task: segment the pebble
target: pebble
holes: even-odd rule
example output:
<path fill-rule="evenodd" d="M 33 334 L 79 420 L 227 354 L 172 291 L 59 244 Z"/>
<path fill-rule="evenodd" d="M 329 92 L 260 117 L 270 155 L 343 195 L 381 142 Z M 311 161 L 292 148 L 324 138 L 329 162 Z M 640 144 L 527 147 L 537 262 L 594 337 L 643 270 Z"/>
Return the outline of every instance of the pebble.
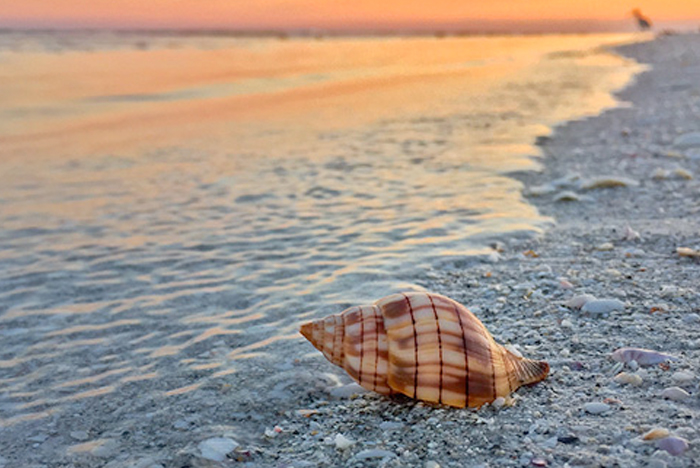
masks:
<path fill-rule="evenodd" d="M 348 448 L 353 445 L 354 445 L 354 441 L 346 437 L 342 434 L 337 434 L 335 437 L 334 442 L 337 449 L 343 450 Z"/>
<path fill-rule="evenodd" d="M 627 385 L 638 386 L 642 384 L 643 380 L 639 375 L 633 373 L 631 374 L 623 372 L 615 376 L 613 380 L 618 383 Z"/>
<path fill-rule="evenodd" d="M 675 382 L 679 384 L 686 384 L 694 380 L 695 376 L 691 373 L 683 371 L 676 371 L 671 377 L 671 379 Z"/>
<path fill-rule="evenodd" d="M 597 246 L 596 247 L 595 249 L 599 251 L 611 251 L 614 249 L 614 245 L 608 241 Z"/>
<path fill-rule="evenodd" d="M 404 423 L 400 422 L 386 421 L 383 422 L 378 425 L 380 429 L 385 431 L 394 430 L 400 429 L 404 427 Z"/>
<path fill-rule="evenodd" d="M 621 301 L 614 299 L 597 299 L 586 302 L 582 307 L 581 310 L 586 313 L 603 314 L 619 310 L 624 310 L 625 304 Z"/>
<path fill-rule="evenodd" d="M 691 133 L 686 133 L 676 138 L 673 143 L 673 146 L 679 149 L 686 149 L 691 148 L 700 147 L 700 132 L 689 132 Z"/>
<path fill-rule="evenodd" d="M 583 408 L 587 413 L 592 414 L 602 414 L 607 412 L 611 410 L 611 406 L 605 403 L 597 402 L 590 402 L 585 404 L 584 404 Z"/>
<path fill-rule="evenodd" d="M 330 395 L 334 397 L 343 399 L 352 397 L 354 395 L 358 395 L 366 393 L 368 391 L 356 383 L 351 383 L 343 386 L 335 387 L 329 390 Z"/>
<path fill-rule="evenodd" d="M 700 315 L 696 313 L 691 313 L 684 316 L 683 315 L 682 321 L 687 324 L 692 324 L 700 322 Z"/>
<path fill-rule="evenodd" d="M 83 430 L 78 430 L 80 431 L 71 431 L 70 433 L 70 437 L 78 441 L 84 441 L 88 440 L 89 436 L 87 432 Z"/>
<path fill-rule="evenodd" d="M 428 462 L 427 460 L 424 466 L 426 468 L 441 468 L 440 464 L 434 461 L 430 460 Z"/>
<path fill-rule="evenodd" d="M 202 458 L 209 460 L 220 462 L 224 461 L 228 453 L 229 453 L 236 449 L 239 445 L 237 442 L 229 438 L 219 437 L 217 438 L 211 438 L 201 442 L 198 446 L 201 453 Z"/>
<path fill-rule="evenodd" d="M 354 458 L 358 460 L 363 460 L 375 458 L 391 458 L 396 457 L 395 453 L 390 451 L 377 449 L 366 449 L 368 450 L 363 450 L 355 454 Z"/>
<path fill-rule="evenodd" d="M 589 294 L 583 294 L 575 296 L 564 303 L 565 306 L 572 309 L 581 309 L 586 303 L 597 299 Z"/>
<path fill-rule="evenodd" d="M 671 436 L 658 440 L 657 445 L 658 449 L 664 450 L 670 454 L 675 456 L 683 454 L 688 448 L 688 442 L 684 439 L 679 437 Z"/>
<path fill-rule="evenodd" d="M 663 399 L 664 398 L 676 401 L 683 401 L 690 397 L 690 394 L 681 388 L 679 387 L 670 387 L 663 390 L 660 395 Z"/>

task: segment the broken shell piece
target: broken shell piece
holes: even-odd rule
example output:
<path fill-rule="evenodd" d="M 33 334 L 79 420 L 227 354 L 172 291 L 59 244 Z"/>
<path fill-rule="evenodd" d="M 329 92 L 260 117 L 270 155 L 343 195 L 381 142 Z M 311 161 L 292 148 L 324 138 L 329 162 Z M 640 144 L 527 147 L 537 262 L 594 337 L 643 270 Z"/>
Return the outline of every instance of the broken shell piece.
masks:
<path fill-rule="evenodd" d="M 679 387 L 669 387 L 662 391 L 660 397 L 676 401 L 683 401 L 690 397 L 690 394 L 681 388 Z"/>
<path fill-rule="evenodd" d="M 563 191 L 558 194 L 554 197 L 554 201 L 559 202 L 576 202 L 581 201 L 581 197 L 577 194 L 575 192 L 569 191 Z"/>
<path fill-rule="evenodd" d="M 657 448 L 664 450 L 670 454 L 675 456 L 683 454 L 688 448 L 688 443 L 685 439 L 678 437 L 670 436 L 665 438 L 658 440 L 657 444 Z"/>
<path fill-rule="evenodd" d="M 655 428 L 642 435 L 642 440 L 648 441 L 661 439 L 667 437 L 671 434 L 667 429 L 663 428 Z"/>
<path fill-rule="evenodd" d="M 622 238 L 623 240 L 630 241 L 639 240 L 641 237 L 639 233 L 631 228 L 628 224 L 624 230 Z"/>
<path fill-rule="evenodd" d="M 670 175 L 670 171 L 667 170 L 662 168 L 657 168 L 652 172 L 651 177 L 656 180 L 661 180 L 668 179 L 669 175 Z"/>
<path fill-rule="evenodd" d="M 679 359 L 677 357 L 651 350 L 638 348 L 621 348 L 616 350 L 612 354 L 612 358 L 619 362 L 630 363 L 634 361 L 642 366 L 647 366 L 659 364 L 669 360 L 674 361 Z"/>
<path fill-rule="evenodd" d="M 500 396 L 505 397 L 522 386 L 536 383 L 546 378 L 550 368 L 546 362 L 527 359 L 515 355 L 496 342 L 478 318 L 464 306 L 446 297 L 433 293 L 413 292 L 388 296 L 370 305 L 352 307 L 340 313 L 302 325 L 301 332 L 328 360 L 342 368 L 364 388 L 386 395 L 401 393 L 415 399 L 458 407 L 479 407 L 494 400 Z"/>
<path fill-rule="evenodd" d="M 679 256 L 683 257 L 700 258 L 700 251 L 691 248 L 685 247 L 677 247 L 676 252 Z"/>
<path fill-rule="evenodd" d="M 590 414 L 601 414 L 606 413 L 612 409 L 610 405 L 600 402 L 592 402 L 586 403 L 583 407 L 584 411 Z"/>
<path fill-rule="evenodd" d="M 693 179 L 693 174 L 689 171 L 683 168 L 677 168 L 673 170 L 673 175 L 677 177 L 682 179 L 689 180 Z"/>
<path fill-rule="evenodd" d="M 621 301 L 614 299 L 598 299 L 586 302 L 582 307 L 581 310 L 586 313 L 603 314 L 619 310 L 624 310 L 625 304 Z"/>
<path fill-rule="evenodd" d="M 589 294 L 584 294 L 578 295 L 570 299 L 563 304 L 568 308 L 573 309 L 580 309 L 588 302 L 596 299 L 595 297 Z"/>
<path fill-rule="evenodd" d="M 580 188 L 584 190 L 600 189 L 620 187 L 638 186 L 638 182 L 634 180 L 624 177 L 616 177 L 612 176 L 610 177 L 603 177 L 590 179 L 581 183 Z"/>
<path fill-rule="evenodd" d="M 635 374 L 630 374 L 622 372 L 617 375 L 613 379 L 616 383 L 630 385 L 634 386 L 638 386 L 642 384 L 643 380 L 639 375 Z"/>

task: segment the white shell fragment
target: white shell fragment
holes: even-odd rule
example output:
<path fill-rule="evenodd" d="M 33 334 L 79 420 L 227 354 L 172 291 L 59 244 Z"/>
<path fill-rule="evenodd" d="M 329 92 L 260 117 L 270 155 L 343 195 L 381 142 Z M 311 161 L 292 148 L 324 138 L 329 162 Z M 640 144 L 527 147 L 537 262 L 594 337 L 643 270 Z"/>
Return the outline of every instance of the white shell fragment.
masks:
<path fill-rule="evenodd" d="M 563 304 L 568 308 L 573 309 L 581 309 L 586 303 L 597 299 L 589 294 L 583 294 L 581 295 L 577 295 L 570 299 Z"/>
<path fill-rule="evenodd" d="M 576 202 L 581 201 L 581 197 L 577 194 L 575 192 L 569 191 L 563 191 L 558 194 L 554 197 L 554 201 L 559 202 Z"/>
<path fill-rule="evenodd" d="M 592 402 L 586 403 L 583 407 L 584 411 L 590 414 L 601 414 L 606 413 L 611 410 L 611 406 L 605 403 L 599 402 Z"/>
<path fill-rule="evenodd" d="M 337 449 L 343 450 L 348 448 L 353 445 L 354 445 L 354 441 L 346 437 L 342 434 L 337 434 L 335 437 L 334 442 Z"/>
<path fill-rule="evenodd" d="M 597 299 L 586 302 L 582 307 L 581 311 L 586 313 L 601 314 L 609 313 L 615 311 L 620 310 L 624 310 L 625 304 L 621 301 L 614 299 Z"/>
<path fill-rule="evenodd" d="M 590 179 L 582 182 L 580 188 L 584 190 L 601 189 L 608 188 L 637 186 L 639 182 L 625 177 L 617 177 L 611 176 L 609 177 L 602 177 Z"/>
<path fill-rule="evenodd" d="M 659 364 L 670 360 L 674 361 L 679 359 L 677 357 L 651 350 L 638 348 L 621 348 L 616 350 L 612 354 L 612 358 L 618 362 L 629 363 L 633 361 L 642 366 L 647 366 Z"/>
<path fill-rule="evenodd" d="M 638 386 L 642 384 L 643 380 L 641 376 L 633 373 L 631 374 L 622 372 L 617 375 L 613 379 L 616 383 L 634 386 Z"/>
<path fill-rule="evenodd" d="M 658 440 L 657 445 L 658 449 L 664 450 L 670 454 L 676 456 L 683 454 L 688 448 L 688 442 L 684 439 L 679 437 L 671 436 Z"/>
<path fill-rule="evenodd" d="M 678 401 L 683 401 L 690 397 L 690 394 L 681 388 L 679 387 L 671 387 L 664 389 L 661 393 L 661 397 L 667 399 Z"/>
<path fill-rule="evenodd" d="M 236 449 L 239 445 L 237 442 L 229 438 L 220 437 L 218 438 L 211 438 L 204 441 L 199 444 L 198 447 L 201 453 L 202 458 L 214 461 L 221 462 L 225 460 L 228 453 L 229 453 Z"/>
<path fill-rule="evenodd" d="M 639 233 L 633 229 L 628 225 L 627 224 L 623 233 L 622 240 L 628 241 L 632 241 L 639 240 L 641 237 Z"/>

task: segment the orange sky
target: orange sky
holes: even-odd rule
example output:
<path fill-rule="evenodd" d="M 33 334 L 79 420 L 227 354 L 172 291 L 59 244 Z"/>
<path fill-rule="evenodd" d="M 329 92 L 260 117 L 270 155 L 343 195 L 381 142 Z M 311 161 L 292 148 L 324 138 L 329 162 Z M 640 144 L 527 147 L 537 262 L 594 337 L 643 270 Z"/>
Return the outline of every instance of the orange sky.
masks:
<path fill-rule="evenodd" d="M 460 27 L 489 29 L 495 25 L 529 22 L 538 25 L 579 29 L 584 25 L 593 25 L 597 22 L 623 21 L 617 24 L 631 24 L 628 11 L 637 6 L 656 22 L 681 21 L 700 21 L 700 0 L 409 0 L 102 0 L 1 0 L 0 5 L 0 26 L 58 27 L 188 28 L 274 29 L 313 28 L 343 29 L 366 28 L 419 28 Z"/>

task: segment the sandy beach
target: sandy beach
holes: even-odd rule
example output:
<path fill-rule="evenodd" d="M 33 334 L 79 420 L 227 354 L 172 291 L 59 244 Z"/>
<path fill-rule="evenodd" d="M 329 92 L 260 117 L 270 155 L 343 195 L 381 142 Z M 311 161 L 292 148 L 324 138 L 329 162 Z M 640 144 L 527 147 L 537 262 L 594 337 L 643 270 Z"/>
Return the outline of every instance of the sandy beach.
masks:
<path fill-rule="evenodd" d="M 115 388 L 104 385 L 82 399 L 67 388 L 61 402 L 70 409 L 54 417 L 41 400 L 34 401 L 36 416 L 0 425 L 0 467 L 99 467 L 166 468 L 243 466 L 248 467 L 492 467 L 511 466 L 692 467 L 700 460 L 700 242 L 700 35 L 676 35 L 621 47 L 616 52 L 651 67 L 616 97 L 626 104 L 599 115 L 558 126 L 552 136 L 539 138 L 541 171 L 517 171 L 508 175 L 521 182 L 523 197 L 553 221 L 541 236 L 504 237 L 492 250 L 462 263 L 425 271 L 418 286 L 450 297 L 470 307 L 500 343 L 515 345 L 526 357 L 547 360 L 552 368 L 549 379 L 535 386 L 518 390 L 506 406 L 462 410 L 425 404 L 402 397 L 388 398 L 364 391 L 299 336 L 275 335 L 265 345 L 274 344 L 276 359 L 253 360 L 255 349 L 248 349 L 235 333 L 188 343 L 186 358 L 202 367 L 171 367 L 178 370 L 154 380 L 148 377 L 150 362 L 144 358 L 138 377 Z M 648 348 L 679 358 L 665 365 L 620 367 L 610 356 L 620 347 Z M 689 444 L 684 453 L 673 455 L 641 437 L 659 427 Z M 207 360 L 228 355 L 236 344 L 240 345 L 235 362 L 216 379 L 204 379 Z M 564 304 L 581 293 L 617 301 L 619 305 L 579 310 Z M 38 320 L 61 321 L 61 316 L 16 318 L 12 332 L 19 334 Z M 36 371 L 29 361 L 6 376 L 5 384 Z M 115 353 L 99 351 L 105 372 L 94 380 L 110 377 L 109 363 L 120 358 Z M 180 301 L 183 308 L 196 306 L 189 302 L 210 300 L 204 296 Z M 117 325 L 126 332 L 137 325 L 126 318 Z M 314 317 L 341 312 L 330 304 Z M 633 376 L 629 385 L 615 378 L 622 372 Z M 165 353 L 160 364 L 181 358 Z"/>

